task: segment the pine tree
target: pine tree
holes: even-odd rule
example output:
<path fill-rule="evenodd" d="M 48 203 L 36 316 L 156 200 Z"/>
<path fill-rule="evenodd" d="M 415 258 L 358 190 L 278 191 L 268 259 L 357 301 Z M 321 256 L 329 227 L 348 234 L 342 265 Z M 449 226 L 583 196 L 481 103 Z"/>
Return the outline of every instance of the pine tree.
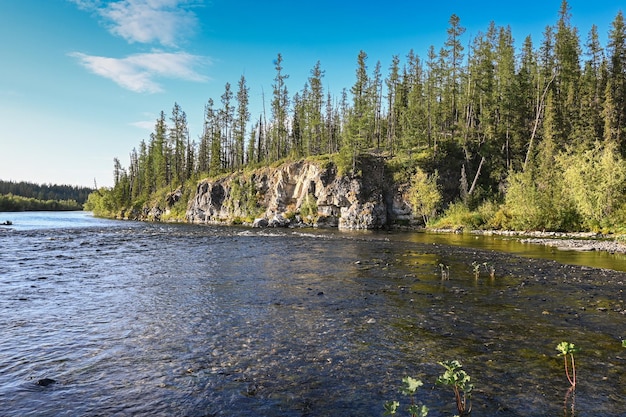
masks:
<path fill-rule="evenodd" d="M 401 148 L 410 152 L 415 148 L 427 147 L 429 143 L 428 133 L 429 129 L 428 119 L 425 101 L 426 100 L 423 82 L 423 76 L 421 62 L 417 55 L 410 51 L 407 57 L 407 63 L 402 76 L 402 82 L 396 86 L 394 106 L 391 110 L 401 122 L 396 129 L 401 139 Z"/>
<path fill-rule="evenodd" d="M 496 90 L 495 94 L 499 108 L 495 131 L 496 137 L 495 148 L 490 148 L 493 153 L 492 166 L 492 175 L 496 181 L 502 182 L 507 172 L 511 168 L 515 153 L 521 151 L 521 138 L 514 138 L 514 130 L 515 116 L 520 110 L 520 105 L 516 93 L 515 78 L 516 72 L 515 51 L 510 27 L 500 29 L 496 51 Z"/>
<path fill-rule="evenodd" d="M 579 97 L 579 116 L 574 128 L 578 139 L 575 144 L 588 147 L 596 141 L 602 140 L 604 136 L 603 132 L 604 126 L 602 115 L 602 102 L 606 79 L 603 68 L 605 64 L 603 51 L 600 45 L 597 26 L 593 25 L 590 31 L 586 47 L 586 56 L 589 58 L 585 61 L 581 79 Z"/>
<path fill-rule="evenodd" d="M 152 165 L 151 169 L 153 181 L 150 192 L 154 192 L 159 189 L 164 187 L 169 184 L 169 166 L 168 161 L 169 157 L 167 147 L 166 137 L 167 131 L 167 126 L 165 120 L 165 114 L 162 110 L 155 124 L 155 130 L 151 138 L 149 154 Z"/>
<path fill-rule="evenodd" d="M 292 99 L 293 107 L 293 115 L 291 124 L 292 136 L 292 154 L 299 157 L 309 153 L 310 132 L 307 126 L 306 116 L 307 117 L 304 100 L 300 98 L 299 93 L 296 93 Z M 307 85 L 306 84 L 303 93 L 306 101 L 309 94 Z"/>
<path fill-rule="evenodd" d="M 389 74 L 385 81 L 387 92 L 387 107 L 389 110 L 389 114 L 387 120 L 387 130 L 386 145 L 393 156 L 397 140 L 398 122 L 401 118 L 400 107 L 397 103 L 400 93 L 400 83 L 399 64 L 400 60 L 398 56 L 394 55 L 392 58 L 392 63 L 389 69 Z M 400 97 L 400 103 L 403 101 Z"/>
<path fill-rule="evenodd" d="M 185 113 L 176 102 L 172 110 L 172 115 L 170 119 L 172 123 L 169 134 L 169 147 L 172 151 L 171 166 L 171 178 L 169 184 L 173 187 L 177 187 L 183 184 L 186 180 L 186 169 L 185 165 L 186 153 L 186 144 L 188 140 L 188 127 Z"/>
<path fill-rule="evenodd" d="M 215 126 L 215 110 L 213 109 L 214 103 L 212 99 L 209 99 L 207 104 L 205 105 L 203 127 L 202 136 L 201 134 L 197 155 L 197 171 L 200 173 L 207 173 L 208 175 L 211 156 L 211 149 L 212 133 Z"/>
<path fill-rule="evenodd" d="M 607 140 L 617 143 L 622 155 L 626 155 L 626 26 L 623 13 L 620 11 L 612 23 L 612 28 L 609 33 L 609 39 L 607 47 L 608 51 L 608 78 L 606 88 L 606 96 L 604 109 L 605 125 L 605 136 Z"/>
<path fill-rule="evenodd" d="M 554 49 L 555 54 L 556 74 L 554 83 L 555 117 L 554 121 L 557 125 L 558 136 L 554 139 L 559 146 L 572 142 L 573 125 L 580 117 L 577 111 L 579 85 L 580 81 L 580 48 L 577 30 L 571 26 L 570 19 L 571 19 L 570 8 L 566 0 L 562 0 L 559 18 L 556 29 Z"/>
<path fill-rule="evenodd" d="M 308 83 L 310 87 L 310 93 L 307 98 L 305 106 L 307 115 L 306 118 L 311 139 L 305 154 L 318 154 L 322 151 L 323 145 L 323 140 L 322 136 L 323 132 L 324 120 L 322 111 L 324 96 L 322 81 L 325 73 L 321 68 L 320 60 L 315 65 L 311 71 L 308 79 Z M 327 143 L 324 147 L 327 148 Z"/>
<path fill-rule="evenodd" d="M 249 88 L 247 87 L 245 77 L 242 75 L 239 81 L 236 97 L 237 104 L 236 115 L 233 128 L 235 140 L 234 151 L 234 169 L 242 168 L 245 163 L 245 145 L 246 127 L 250 119 L 249 104 Z"/>
<path fill-rule="evenodd" d="M 232 127 L 234 116 L 234 108 L 232 104 L 233 95 L 230 83 L 225 83 L 225 90 L 221 97 L 222 108 L 219 110 L 218 114 L 220 129 L 220 149 L 221 153 L 220 157 L 221 161 L 221 168 L 228 169 L 232 168 L 233 164 L 233 154 L 234 148 L 232 139 L 233 137 Z"/>
<path fill-rule="evenodd" d="M 461 43 L 461 37 L 466 30 L 460 24 L 460 18 L 454 14 L 449 19 L 450 26 L 447 31 L 448 38 L 444 45 L 448 48 L 446 55 L 449 61 L 447 66 L 448 74 L 447 86 L 450 90 L 451 95 L 450 112 L 450 123 L 453 125 L 457 123 L 459 119 L 458 110 L 458 97 L 463 75 L 462 72 L 463 52 L 464 48 Z"/>
<path fill-rule="evenodd" d="M 287 139 L 288 139 L 287 121 L 289 106 L 288 90 L 285 81 L 290 77 L 283 73 L 283 68 L 282 64 L 283 60 L 282 55 L 279 53 L 276 60 L 274 62 L 276 73 L 273 86 L 273 96 L 271 106 L 273 119 L 272 124 L 270 150 L 270 160 L 277 160 L 286 155 L 288 147 Z"/>
<path fill-rule="evenodd" d="M 531 151 L 533 147 L 533 134 L 536 118 L 536 101 L 538 78 L 538 64 L 531 37 L 527 36 L 524 41 L 520 59 L 520 67 L 518 71 L 515 84 L 516 88 L 515 94 L 519 103 L 515 115 L 515 121 L 514 130 L 519 141 L 513 154 L 515 155 L 511 162 L 511 168 L 516 171 L 521 170 L 524 165 L 525 157 L 525 150 Z"/>
<path fill-rule="evenodd" d="M 382 136 L 383 136 L 382 127 L 382 84 L 381 65 L 380 61 L 377 61 L 371 79 L 367 94 L 372 111 L 373 135 L 371 145 L 376 147 L 376 149 L 380 149 Z"/>
<path fill-rule="evenodd" d="M 356 171 L 356 164 L 358 155 L 370 142 L 372 124 L 370 122 L 372 118 L 371 103 L 369 92 L 370 83 L 367 71 L 367 55 L 364 51 L 360 51 L 357 60 L 356 80 L 351 89 L 353 100 L 353 105 L 349 112 L 344 145 L 344 151 L 351 156 L 352 164 L 352 170 Z"/>

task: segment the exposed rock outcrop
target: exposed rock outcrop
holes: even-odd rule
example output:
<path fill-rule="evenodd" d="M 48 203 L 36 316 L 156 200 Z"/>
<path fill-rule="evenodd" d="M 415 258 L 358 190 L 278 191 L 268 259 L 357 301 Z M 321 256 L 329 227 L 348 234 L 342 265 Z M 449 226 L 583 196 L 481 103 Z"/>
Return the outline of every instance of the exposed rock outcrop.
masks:
<path fill-rule="evenodd" d="M 342 229 L 379 229 L 388 227 L 396 220 L 407 222 L 413 218 L 402 188 L 392 183 L 391 176 L 386 173 L 384 161 L 376 156 L 362 161 L 362 171 L 368 174 L 356 177 L 338 176 L 335 164 L 304 161 L 288 163 L 275 167 L 262 168 L 248 174 L 236 173 L 217 180 L 205 180 L 199 183 L 195 195 L 189 203 L 186 215 L 188 221 L 194 223 L 232 223 L 242 219 L 255 217 L 254 225 L 260 227 L 281 227 L 299 225 L 307 225 L 317 227 L 338 227 Z"/>

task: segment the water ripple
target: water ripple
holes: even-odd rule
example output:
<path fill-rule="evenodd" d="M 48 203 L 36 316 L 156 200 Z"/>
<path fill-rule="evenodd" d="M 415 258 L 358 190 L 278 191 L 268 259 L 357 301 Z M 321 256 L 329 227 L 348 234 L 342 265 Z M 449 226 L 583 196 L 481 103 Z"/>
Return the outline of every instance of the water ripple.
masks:
<path fill-rule="evenodd" d="M 586 379 L 595 385 L 581 386 L 577 401 L 577 416 L 618 415 L 626 406 L 624 385 L 605 383 L 603 377 L 621 378 L 616 370 L 626 366 L 611 342 L 621 336 L 623 317 L 611 307 L 624 301 L 616 283 L 624 275 L 606 273 L 604 287 L 553 264 L 541 264 L 541 271 L 531 269 L 535 263 L 521 258 L 502 258 L 497 280 L 474 279 L 470 261 L 497 258 L 492 252 L 411 241 L 404 235 L 266 230 L 114 222 L 95 226 L 18 230 L 0 234 L 0 329 L 0 392 L 1 416 L 140 416 L 144 415 L 227 416 L 382 415 L 382 402 L 396 397 L 401 378 L 410 373 L 430 384 L 421 397 L 435 417 L 451 413 L 449 393 L 435 387 L 439 359 L 460 358 L 477 381 L 475 407 L 484 415 L 506 416 L 560 414 L 564 392 L 554 388 L 560 379 L 560 362 L 552 361 L 554 342 L 566 337 L 593 346 L 581 362 Z M 544 276 L 557 269 L 568 283 L 565 293 Z M 608 303 L 608 310 L 569 308 L 584 299 L 585 305 Z M 451 280 L 440 281 L 439 263 L 451 266 Z M 45 377 L 57 381 L 45 387 L 37 383 Z"/>

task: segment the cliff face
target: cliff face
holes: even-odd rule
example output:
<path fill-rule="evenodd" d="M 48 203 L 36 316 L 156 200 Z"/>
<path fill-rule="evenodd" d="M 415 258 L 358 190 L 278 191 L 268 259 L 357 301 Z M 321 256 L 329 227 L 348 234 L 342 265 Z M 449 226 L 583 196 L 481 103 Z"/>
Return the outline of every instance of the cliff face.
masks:
<path fill-rule="evenodd" d="M 307 225 L 317 227 L 337 227 L 341 229 L 376 229 L 385 228 L 399 222 L 405 224 L 411 221 L 412 213 L 401 187 L 393 184 L 391 175 L 386 174 L 383 160 L 372 158 L 362 162 L 364 175 L 358 177 L 338 176 L 334 165 L 305 161 L 289 163 L 280 166 L 259 169 L 248 175 L 234 174 L 216 181 L 205 180 L 199 183 L 195 195 L 189 203 L 186 215 L 188 221 L 194 223 L 231 223 L 235 220 L 252 216 L 256 217 L 255 226 L 272 226 Z"/>

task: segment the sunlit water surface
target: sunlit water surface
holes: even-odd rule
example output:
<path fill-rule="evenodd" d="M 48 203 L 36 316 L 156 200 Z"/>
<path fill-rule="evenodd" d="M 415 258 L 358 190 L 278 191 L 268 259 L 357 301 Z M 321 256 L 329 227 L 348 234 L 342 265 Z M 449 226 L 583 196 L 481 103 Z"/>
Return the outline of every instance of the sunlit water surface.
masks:
<path fill-rule="evenodd" d="M 430 407 L 430 417 L 455 414 L 452 392 L 434 383 L 443 370 L 437 361 L 459 359 L 475 384 L 472 416 L 626 416 L 626 351 L 619 343 L 626 336 L 625 273 L 565 264 L 577 264 L 624 270 L 624 258 L 618 255 L 567 253 L 498 238 L 410 233 L 347 233 L 291 229 L 275 230 L 120 222 L 95 219 L 87 213 L 0 213 L 0 221 L 13 220 L 13 226 L 0 229 L 0 416 L 381 416 L 385 400 L 407 400 L 397 391 L 405 374 L 421 378 L 425 384 L 416 397 Z M 566 339 L 584 348 L 577 356 L 579 382 L 574 397 L 565 402 L 568 384 L 554 346 Z M 486 265 L 475 279 L 472 262 L 494 266 L 495 278 L 490 278 Z M 46 386 L 36 384 L 45 377 L 57 382 Z M 450 273 L 450 280 L 441 280 L 441 266 Z"/>

